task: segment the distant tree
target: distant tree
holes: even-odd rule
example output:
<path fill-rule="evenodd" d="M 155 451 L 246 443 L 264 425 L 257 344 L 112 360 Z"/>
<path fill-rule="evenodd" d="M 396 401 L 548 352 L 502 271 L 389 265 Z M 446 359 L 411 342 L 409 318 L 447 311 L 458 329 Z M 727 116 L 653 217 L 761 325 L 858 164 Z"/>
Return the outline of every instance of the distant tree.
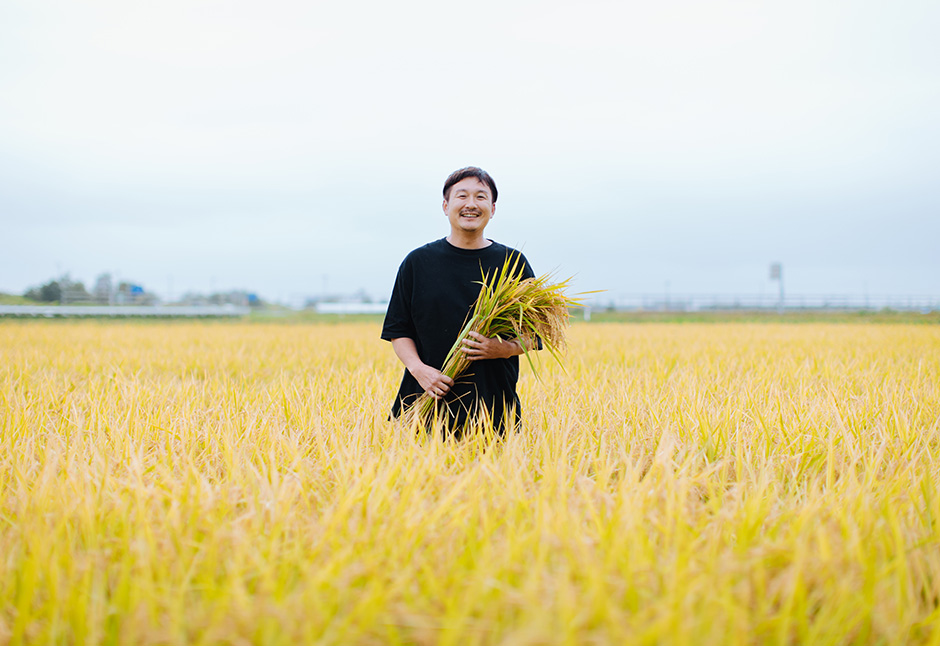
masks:
<path fill-rule="evenodd" d="M 92 298 L 81 281 L 74 281 L 67 273 L 57 279 L 53 279 L 38 287 L 33 287 L 24 292 L 24 297 L 36 301 L 50 303 L 56 302 L 60 303 L 88 301 Z"/>
<path fill-rule="evenodd" d="M 92 298 L 81 281 L 73 281 L 67 273 L 59 281 L 61 293 L 60 302 L 64 303 L 85 302 L 91 301 Z"/>
<path fill-rule="evenodd" d="M 41 300 L 45 302 L 61 302 L 62 298 L 62 283 L 56 280 L 53 280 L 41 287 L 40 290 Z"/>
<path fill-rule="evenodd" d="M 44 302 L 61 302 L 62 289 L 58 280 L 52 280 L 38 287 L 34 287 L 30 288 L 24 293 L 24 297 L 35 301 Z"/>

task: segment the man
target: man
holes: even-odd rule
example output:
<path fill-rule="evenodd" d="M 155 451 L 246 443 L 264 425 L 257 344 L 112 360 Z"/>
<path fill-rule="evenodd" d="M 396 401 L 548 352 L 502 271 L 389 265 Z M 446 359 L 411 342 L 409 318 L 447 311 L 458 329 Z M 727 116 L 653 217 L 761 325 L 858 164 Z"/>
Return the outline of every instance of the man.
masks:
<path fill-rule="evenodd" d="M 454 381 L 441 373 L 445 358 L 461 332 L 480 290 L 483 275 L 492 276 L 511 257 L 519 256 L 525 278 L 535 276 L 528 261 L 517 251 L 484 237 L 484 230 L 494 217 L 498 192 L 491 176 L 480 168 L 468 167 L 453 172 L 444 183 L 443 210 L 449 221 L 450 233 L 447 237 L 427 244 L 409 253 L 399 268 L 386 316 L 381 337 L 391 342 L 394 351 L 405 367 L 404 375 L 392 408 L 392 416 L 397 417 L 425 391 L 436 400 L 439 411 L 446 412 L 450 430 L 459 435 L 467 420 L 485 408 L 498 432 L 505 429 L 505 415 L 510 414 L 518 422 L 521 407 L 516 390 L 519 371 L 518 355 L 524 352 L 520 340 L 489 338 L 472 331 L 461 349 L 472 362 L 469 370 Z"/>

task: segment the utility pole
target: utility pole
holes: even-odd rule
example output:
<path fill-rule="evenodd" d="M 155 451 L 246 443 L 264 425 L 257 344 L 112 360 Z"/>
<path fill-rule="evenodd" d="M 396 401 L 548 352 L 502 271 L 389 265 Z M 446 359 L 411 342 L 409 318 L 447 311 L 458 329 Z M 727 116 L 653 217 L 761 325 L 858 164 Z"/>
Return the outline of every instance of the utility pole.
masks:
<path fill-rule="evenodd" d="M 779 298 L 777 310 L 779 314 L 782 314 L 784 310 L 784 289 L 782 273 L 782 263 L 778 262 L 775 262 L 770 265 L 770 280 L 777 280 L 779 284 Z"/>

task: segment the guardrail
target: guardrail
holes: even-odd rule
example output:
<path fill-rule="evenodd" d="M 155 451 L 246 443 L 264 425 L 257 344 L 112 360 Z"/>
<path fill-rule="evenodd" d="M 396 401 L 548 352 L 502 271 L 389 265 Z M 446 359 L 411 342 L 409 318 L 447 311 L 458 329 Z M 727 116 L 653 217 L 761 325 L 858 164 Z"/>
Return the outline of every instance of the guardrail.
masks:
<path fill-rule="evenodd" d="M 194 318 L 207 317 L 239 317 L 249 314 L 250 308 L 229 305 L 215 306 L 67 306 L 0 305 L 0 316 L 57 318 L 80 317 L 186 317 Z"/>
<path fill-rule="evenodd" d="M 597 311 L 605 309 L 622 310 L 689 312 L 717 310 L 770 310 L 803 311 L 807 310 L 874 311 L 886 309 L 901 311 L 940 311 L 940 296 L 932 295 L 893 296 L 885 295 L 854 296 L 837 294 L 805 295 L 787 295 L 782 301 L 774 295 L 671 294 L 620 294 L 606 299 L 601 295 L 588 304 Z"/>

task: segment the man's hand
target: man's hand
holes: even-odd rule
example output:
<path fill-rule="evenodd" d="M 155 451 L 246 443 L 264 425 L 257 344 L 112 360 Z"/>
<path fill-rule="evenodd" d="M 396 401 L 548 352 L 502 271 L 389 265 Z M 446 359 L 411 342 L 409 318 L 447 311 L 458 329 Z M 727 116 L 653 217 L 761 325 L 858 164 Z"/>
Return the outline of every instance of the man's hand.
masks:
<path fill-rule="evenodd" d="M 393 349 L 401 361 L 423 389 L 435 400 L 439 399 L 448 393 L 454 382 L 438 370 L 422 362 L 412 339 L 407 337 L 392 339 Z"/>
<path fill-rule="evenodd" d="M 523 353 L 523 348 L 518 340 L 503 340 L 487 337 L 471 330 L 463 343 L 462 351 L 467 358 L 472 361 L 487 359 L 503 359 L 518 355 Z"/>
<path fill-rule="evenodd" d="M 434 368 L 423 363 L 419 363 L 408 368 L 409 371 L 423 389 L 435 400 L 439 399 L 448 393 L 453 384 L 453 380 Z"/>

